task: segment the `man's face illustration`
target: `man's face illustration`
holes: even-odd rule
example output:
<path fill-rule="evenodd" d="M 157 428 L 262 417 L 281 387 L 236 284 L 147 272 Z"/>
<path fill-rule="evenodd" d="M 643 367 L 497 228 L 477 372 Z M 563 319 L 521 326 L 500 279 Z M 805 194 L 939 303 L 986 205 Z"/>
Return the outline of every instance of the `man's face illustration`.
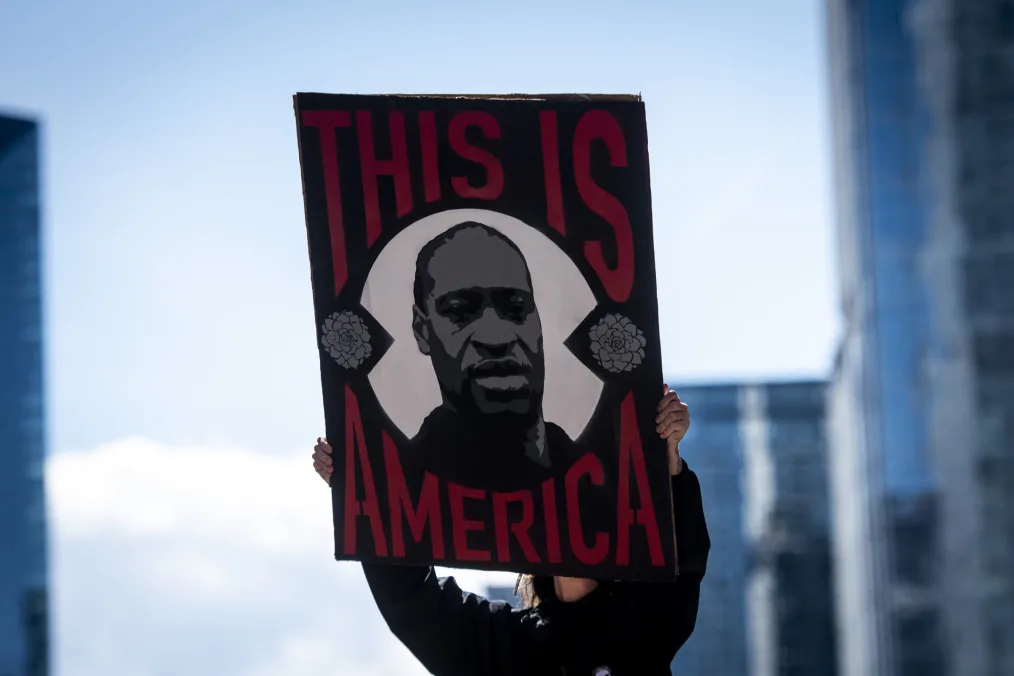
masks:
<path fill-rule="evenodd" d="M 420 350 L 430 356 L 441 388 L 454 406 L 470 408 L 484 414 L 505 413 L 530 413 L 539 404 L 544 385 L 544 357 L 542 351 L 542 328 L 526 263 L 520 253 L 500 235 L 478 225 L 455 230 L 433 250 L 432 256 L 421 271 L 424 279 L 422 306 L 414 308 L 413 325 Z"/>

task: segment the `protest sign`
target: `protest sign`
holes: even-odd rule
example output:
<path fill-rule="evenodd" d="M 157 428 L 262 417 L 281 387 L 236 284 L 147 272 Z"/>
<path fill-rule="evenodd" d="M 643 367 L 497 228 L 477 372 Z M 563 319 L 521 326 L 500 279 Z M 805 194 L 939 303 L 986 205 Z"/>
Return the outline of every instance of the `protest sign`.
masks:
<path fill-rule="evenodd" d="M 334 449 L 333 500 L 337 558 L 617 579 L 671 579 L 676 571 L 671 489 L 664 443 L 657 435 L 654 421 L 662 387 L 644 102 L 635 96 L 370 96 L 298 94 L 295 103 L 327 436 Z"/>

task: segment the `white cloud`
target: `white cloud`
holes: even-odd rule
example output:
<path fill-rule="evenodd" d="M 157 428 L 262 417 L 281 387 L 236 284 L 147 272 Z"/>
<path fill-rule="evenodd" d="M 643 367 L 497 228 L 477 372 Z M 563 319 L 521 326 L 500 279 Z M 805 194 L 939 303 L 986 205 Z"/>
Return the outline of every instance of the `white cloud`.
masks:
<path fill-rule="evenodd" d="M 52 559 L 56 672 L 66 676 L 177 676 L 181 674 L 228 676 L 316 676 L 337 671 L 354 676 L 423 674 L 427 673 L 388 631 L 371 598 L 359 565 L 334 562 L 330 493 L 312 470 L 308 452 L 280 456 L 259 454 L 237 448 L 170 448 L 142 439 L 129 439 L 84 452 L 52 456 L 46 470 L 55 544 Z M 480 592 L 487 583 L 511 583 L 511 575 L 455 571 L 463 586 Z"/>

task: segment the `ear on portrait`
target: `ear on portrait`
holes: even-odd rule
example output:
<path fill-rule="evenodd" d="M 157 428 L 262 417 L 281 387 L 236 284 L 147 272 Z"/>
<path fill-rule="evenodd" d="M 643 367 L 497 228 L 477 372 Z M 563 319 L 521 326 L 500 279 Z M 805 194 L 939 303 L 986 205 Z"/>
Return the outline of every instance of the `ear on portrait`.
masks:
<path fill-rule="evenodd" d="M 424 355 L 428 356 L 430 353 L 430 341 L 431 329 L 426 315 L 417 305 L 413 304 L 412 312 L 413 312 L 412 326 L 413 332 L 419 351 Z"/>

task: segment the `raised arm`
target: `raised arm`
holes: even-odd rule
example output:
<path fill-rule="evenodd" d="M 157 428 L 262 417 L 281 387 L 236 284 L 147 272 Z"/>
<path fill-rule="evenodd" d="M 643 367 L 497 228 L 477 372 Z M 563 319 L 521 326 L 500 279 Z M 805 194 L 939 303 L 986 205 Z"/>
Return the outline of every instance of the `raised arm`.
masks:
<path fill-rule="evenodd" d="M 636 629 L 630 635 L 639 643 L 644 654 L 657 656 L 658 662 L 668 664 L 694 631 L 698 612 L 701 582 L 705 574 L 710 546 L 710 540 L 704 515 L 699 480 L 684 462 L 682 471 L 672 478 L 675 525 L 679 571 L 677 579 L 670 583 L 635 583 L 630 586 L 629 593 L 631 626 Z"/>
<path fill-rule="evenodd" d="M 694 630 L 698 613 L 701 583 L 706 570 L 710 541 L 705 518 L 699 481 L 680 456 L 679 445 L 690 425 L 689 407 L 681 401 L 677 393 L 665 386 L 662 401 L 658 404 L 657 431 L 667 441 L 673 500 L 673 506 L 679 575 L 672 583 L 637 583 L 626 586 L 623 600 L 630 630 L 628 637 L 632 650 L 650 662 L 656 662 L 659 667 L 670 663 L 678 650 L 683 646 Z"/>
<path fill-rule="evenodd" d="M 378 608 L 391 630 L 429 671 L 437 676 L 469 676 L 478 675 L 501 676 L 528 673 L 524 665 L 532 664 L 534 643 L 522 635 L 535 623 L 524 618 L 526 614 L 514 611 L 506 603 L 489 601 L 477 595 L 462 591 L 453 578 L 438 579 L 433 568 L 364 563 L 363 568 Z"/>

